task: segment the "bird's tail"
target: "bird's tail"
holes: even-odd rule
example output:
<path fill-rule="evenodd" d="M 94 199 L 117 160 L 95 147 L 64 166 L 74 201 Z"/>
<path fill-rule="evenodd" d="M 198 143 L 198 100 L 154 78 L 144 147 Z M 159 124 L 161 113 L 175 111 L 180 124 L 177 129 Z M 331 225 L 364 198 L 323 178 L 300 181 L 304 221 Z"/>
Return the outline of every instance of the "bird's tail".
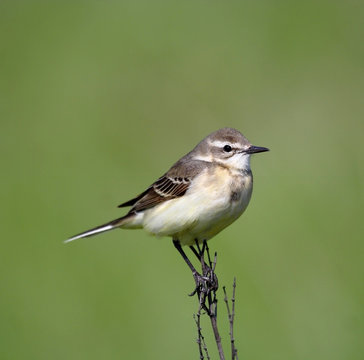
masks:
<path fill-rule="evenodd" d="M 77 239 L 89 237 L 108 231 L 112 230 L 121 226 L 125 223 L 126 220 L 130 218 L 130 215 L 127 215 L 120 218 L 116 219 L 104 224 L 78 234 L 64 241 L 64 243 L 67 243 L 73 241 Z"/>

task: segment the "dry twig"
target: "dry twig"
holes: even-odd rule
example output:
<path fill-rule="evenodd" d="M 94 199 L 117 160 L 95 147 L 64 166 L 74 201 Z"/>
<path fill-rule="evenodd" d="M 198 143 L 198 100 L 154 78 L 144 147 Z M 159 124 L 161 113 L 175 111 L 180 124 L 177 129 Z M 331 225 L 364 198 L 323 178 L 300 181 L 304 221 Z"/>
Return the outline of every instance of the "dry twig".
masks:
<path fill-rule="evenodd" d="M 194 318 L 196 323 L 198 336 L 197 341 L 199 350 L 200 360 L 205 358 L 210 359 L 205 340 L 202 334 L 201 323 L 201 316 L 203 311 L 209 316 L 215 339 L 219 355 L 220 360 L 225 360 L 225 357 L 217 324 L 217 298 L 216 294 L 218 289 L 218 279 L 215 272 L 217 260 L 217 255 L 216 251 L 212 262 L 209 250 L 206 240 L 202 243 L 202 248 L 196 240 L 196 247 L 190 246 L 192 251 L 199 261 L 201 268 L 201 274 L 197 271 L 183 250 L 178 240 L 174 240 L 174 244 L 191 270 L 195 281 L 195 289 L 189 296 L 197 295 L 199 302 L 198 310 Z M 235 312 L 235 292 L 236 282 L 234 278 L 233 288 L 232 309 L 231 313 L 224 287 L 225 298 L 225 302 L 227 306 L 229 318 L 232 355 L 232 360 L 238 360 L 237 355 L 237 351 L 235 347 L 235 341 L 233 335 L 233 327 Z M 205 262 L 205 254 L 207 254 L 207 258 Z"/>
<path fill-rule="evenodd" d="M 200 295 L 200 302 L 198 310 L 196 316 L 194 313 L 194 317 L 196 324 L 198 332 L 198 337 L 197 342 L 199 347 L 200 359 L 204 359 L 204 355 L 203 351 L 205 352 L 206 358 L 207 360 L 211 360 L 210 359 L 207 347 L 205 341 L 203 334 L 202 336 L 201 322 L 200 324 L 201 316 L 202 305 L 201 302 L 202 298 Z"/>
<path fill-rule="evenodd" d="M 202 308 L 206 312 L 210 319 L 214 334 L 219 354 L 220 360 L 224 360 L 225 358 L 217 325 L 217 318 L 216 314 L 217 306 L 217 301 L 216 292 L 218 289 L 218 280 L 215 271 L 217 259 L 217 255 L 215 252 L 214 261 L 212 262 L 206 241 L 203 241 L 202 249 L 196 241 L 196 246 L 197 250 L 192 247 L 191 248 L 194 253 L 200 260 L 202 273 L 196 282 L 196 288 L 194 293 L 197 293 L 199 300 L 199 313 L 201 314 Z M 205 252 L 207 255 L 208 265 L 205 261 Z"/>
<path fill-rule="evenodd" d="M 235 346 L 234 329 L 235 308 L 235 298 L 236 282 L 236 278 L 234 278 L 233 285 L 233 291 L 231 300 L 232 304 L 232 308 L 230 312 L 230 308 L 227 295 L 225 286 L 223 286 L 224 296 L 224 301 L 226 304 L 228 315 L 230 327 L 230 332 L 229 330 L 231 345 L 231 354 L 232 360 L 238 360 L 237 350 Z"/>

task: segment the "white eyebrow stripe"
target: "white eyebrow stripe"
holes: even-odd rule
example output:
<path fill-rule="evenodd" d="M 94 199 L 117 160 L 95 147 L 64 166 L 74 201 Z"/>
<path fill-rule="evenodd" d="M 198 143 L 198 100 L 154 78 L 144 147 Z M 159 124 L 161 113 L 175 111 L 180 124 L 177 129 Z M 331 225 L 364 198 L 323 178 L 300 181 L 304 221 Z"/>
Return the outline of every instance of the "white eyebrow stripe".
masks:
<path fill-rule="evenodd" d="M 193 159 L 194 160 L 196 160 L 208 162 L 212 162 L 213 158 L 212 160 L 212 156 L 208 156 L 196 155 L 198 156 L 194 156 Z"/>
<path fill-rule="evenodd" d="M 209 141 L 209 144 L 213 146 L 222 147 L 226 145 L 229 145 L 234 148 L 240 148 L 243 146 L 239 143 L 232 143 L 228 141 L 225 141 L 216 140 L 212 141 Z"/>

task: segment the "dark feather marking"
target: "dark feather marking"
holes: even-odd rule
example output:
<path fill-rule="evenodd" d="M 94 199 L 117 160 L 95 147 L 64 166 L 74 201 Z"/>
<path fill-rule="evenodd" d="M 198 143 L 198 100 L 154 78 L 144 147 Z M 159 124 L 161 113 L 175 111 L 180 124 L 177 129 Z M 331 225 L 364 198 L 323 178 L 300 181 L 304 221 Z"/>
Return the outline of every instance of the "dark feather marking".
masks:
<path fill-rule="evenodd" d="M 162 202 L 176 198 L 184 195 L 189 187 L 190 181 L 186 182 L 174 182 L 174 179 L 166 177 L 159 180 L 151 187 L 148 190 L 134 205 L 130 211 L 142 211 L 155 206 Z"/>
<path fill-rule="evenodd" d="M 190 160 L 190 154 L 187 154 L 186 156 L 173 165 L 171 169 L 164 175 L 158 179 L 151 186 L 138 196 L 118 206 L 121 207 L 132 206 L 128 214 L 132 214 L 139 211 L 142 211 L 155 206 L 161 203 L 184 195 L 188 190 L 192 180 L 201 173 L 205 169 L 213 166 L 213 164 L 211 163 L 198 160 Z"/>

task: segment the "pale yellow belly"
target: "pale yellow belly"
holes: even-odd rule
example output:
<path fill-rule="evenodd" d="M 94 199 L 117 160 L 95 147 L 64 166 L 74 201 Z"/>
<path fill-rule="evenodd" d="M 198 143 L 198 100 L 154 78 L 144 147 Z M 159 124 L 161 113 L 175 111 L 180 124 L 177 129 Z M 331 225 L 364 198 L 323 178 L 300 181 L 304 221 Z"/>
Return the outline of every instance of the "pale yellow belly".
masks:
<path fill-rule="evenodd" d="M 143 228 L 150 233 L 159 236 L 170 236 L 180 241 L 182 245 L 193 245 L 196 238 L 199 242 L 210 239 L 238 218 L 245 210 L 249 202 L 252 190 L 252 181 L 251 177 L 241 176 L 230 178 L 228 173 L 222 171 L 212 177 L 202 176 L 198 179 L 184 196 L 171 200 L 165 202 L 151 209 L 145 211 L 143 218 Z"/>

